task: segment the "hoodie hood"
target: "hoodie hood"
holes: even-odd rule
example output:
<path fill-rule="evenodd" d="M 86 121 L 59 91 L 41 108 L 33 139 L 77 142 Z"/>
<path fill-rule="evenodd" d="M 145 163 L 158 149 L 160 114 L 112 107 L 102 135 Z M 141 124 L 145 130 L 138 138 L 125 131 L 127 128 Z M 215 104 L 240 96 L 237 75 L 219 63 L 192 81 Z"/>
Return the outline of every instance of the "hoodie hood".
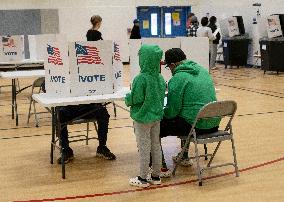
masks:
<path fill-rule="evenodd" d="M 186 60 L 176 67 L 173 73 L 174 76 L 177 73 L 183 72 L 188 73 L 192 75 L 198 75 L 200 71 L 200 65 L 192 61 Z"/>
<path fill-rule="evenodd" d="M 160 62 L 162 58 L 163 52 L 159 46 L 158 45 L 154 45 L 144 44 L 146 45 L 142 45 L 139 51 L 139 63 L 141 70 L 140 72 L 142 73 L 146 73 L 154 75 L 157 74 L 157 76 L 160 72 Z"/>

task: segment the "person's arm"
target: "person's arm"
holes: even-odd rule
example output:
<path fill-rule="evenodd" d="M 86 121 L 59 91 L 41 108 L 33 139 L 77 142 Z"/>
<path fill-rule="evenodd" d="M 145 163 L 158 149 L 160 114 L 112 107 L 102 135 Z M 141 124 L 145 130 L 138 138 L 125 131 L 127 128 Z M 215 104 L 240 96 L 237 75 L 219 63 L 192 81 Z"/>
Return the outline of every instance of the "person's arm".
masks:
<path fill-rule="evenodd" d="M 217 38 L 213 35 L 211 28 L 206 29 L 209 31 L 207 31 L 209 40 L 213 41 L 214 40 Z"/>
<path fill-rule="evenodd" d="M 186 84 L 184 80 L 182 79 L 181 79 L 178 78 L 170 80 L 168 87 L 167 104 L 164 110 L 164 117 L 168 119 L 176 117 L 180 112 L 182 108 L 183 96 L 184 92 L 184 88 Z"/>
<path fill-rule="evenodd" d="M 143 103 L 145 98 L 145 87 L 143 78 L 138 76 L 138 77 L 135 78 L 133 82 L 131 93 L 128 93 L 125 98 L 125 102 L 126 106 L 132 106 L 138 104 Z"/>

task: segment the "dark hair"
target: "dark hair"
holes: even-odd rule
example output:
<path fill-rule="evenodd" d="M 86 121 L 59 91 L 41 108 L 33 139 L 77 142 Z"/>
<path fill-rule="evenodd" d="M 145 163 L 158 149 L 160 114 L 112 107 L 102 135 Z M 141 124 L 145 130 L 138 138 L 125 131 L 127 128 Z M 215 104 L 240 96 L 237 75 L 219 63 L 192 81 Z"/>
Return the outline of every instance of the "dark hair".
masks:
<path fill-rule="evenodd" d="M 203 17 L 201 20 L 201 25 L 203 26 L 207 26 L 209 21 L 208 22 L 208 18 L 207 17 Z"/>
<path fill-rule="evenodd" d="M 210 24 L 215 25 L 216 21 L 217 23 L 217 18 L 215 16 L 211 16 L 209 20 Z"/>
<path fill-rule="evenodd" d="M 166 65 L 171 65 L 169 64 L 176 63 L 182 61 L 186 59 L 186 56 L 184 52 L 179 48 L 174 48 L 167 50 L 165 53 L 165 61 Z"/>
<path fill-rule="evenodd" d="M 193 16 L 195 16 L 195 14 L 193 13 L 189 13 L 188 15 L 188 19 L 189 18 Z"/>
<path fill-rule="evenodd" d="M 95 27 L 99 22 L 102 22 L 102 18 L 98 15 L 93 15 L 95 16 L 92 16 L 90 20 L 91 24 Z"/>

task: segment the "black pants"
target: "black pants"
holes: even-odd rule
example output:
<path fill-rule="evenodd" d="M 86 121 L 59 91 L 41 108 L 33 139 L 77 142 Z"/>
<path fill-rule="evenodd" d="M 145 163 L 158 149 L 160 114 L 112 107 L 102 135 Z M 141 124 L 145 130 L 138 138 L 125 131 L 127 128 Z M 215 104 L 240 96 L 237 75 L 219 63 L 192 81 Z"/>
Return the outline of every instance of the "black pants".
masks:
<path fill-rule="evenodd" d="M 160 138 L 166 137 L 169 136 L 188 136 L 191 129 L 192 125 L 187 122 L 186 121 L 184 118 L 178 117 L 176 117 L 172 119 L 167 119 L 163 118 L 161 121 L 160 126 Z M 218 131 L 218 128 L 220 127 L 213 127 L 215 128 L 207 129 L 201 129 L 195 128 L 196 134 L 198 135 L 208 133 L 212 133 Z M 165 161 L 162 146 L 161 144 L 162 154 L 162 166 L 163 168 L 167 168 L 166 162 Z M 182 148 L 185 143 L 185 141 L 181 141 L 181 146 Z M 188 152 L 185 152 L 184 157 L 187 158 L 188 156 Z"/>
<path fill-rule="evenodd" d="M 66 149 L 69 148 L 68 133 L 67 126 L 66 122 L 70 121 L 89 112 L 91 112 L 89 114 L 81 118 L 90 119 L 95 119 L 97 120 L 98 128 L 98 132 L 99 146 L 104 146 L 106 145 L 108 130 L 109 118 L 110 116 L 105 106 L 103 106 L 100 104 L 85 104 L 87 105 L 83 105 L 71 106 L 61 107 L 58 109 L 59 117 L 61 125 L 61 146 Z"/>
<path fill-rule="evenodd" d="M 185 119 L 180 117 L 175 117 L 177 118 L 169 119 L 162 119 L 160 125 L 160 136 L 161 138 L 169 136 L 188 136 L 189 133 L 192 126 L 192 125 L 187 122 L 186 121 Z M 213 127 L 215 128 L 207 129 L 201 129 L 195 128 L 196 133 L 197 135 L 201 134 L 210 133 L 218 131 L 218 128 L 220 127 Z"/>

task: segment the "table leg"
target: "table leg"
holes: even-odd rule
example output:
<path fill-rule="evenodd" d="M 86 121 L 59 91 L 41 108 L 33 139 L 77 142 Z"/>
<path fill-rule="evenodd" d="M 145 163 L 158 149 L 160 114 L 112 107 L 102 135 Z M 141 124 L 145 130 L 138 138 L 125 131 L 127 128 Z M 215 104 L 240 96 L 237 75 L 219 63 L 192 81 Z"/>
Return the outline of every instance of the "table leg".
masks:
<path fill-rule="evenodd" d="M 14 97 L 14 101 L 15 111 L 16 121 L 16 125 L 17 127 L 19 123 L 19 119 L 18 121 L 19 118 L 18 116 L 17 105 L 17 94 L 16 85 L 16 81 L 14 80 L 15 87 L 14 88 L 14 94 L 15 92 Z"/>
<path fill-rule="evenodd" d="M 15 91 L 14 93 L 15 89 L 15 85 L 14 87 L 15 79 L 12 79 L 12 106 L 11 104 L 12 108 L 12 119 L 14 119 L 14 99 Z"/>
<path fill-rule="evenodd" d="M 50 159 L 50 163 L 53 164 L 54 148 L 55 144 L 55 140 L 56 124 L 56 117 L 54 107 L 51 108 L 52 120 L 52 133 L 51 146 Z"/>
<path fill-rule="evenodd" d="M 60 120 L 59 113 L 57 113 L 57 109 L 55 110 L 56 114 L 56 119 L 57 135 L 60 139 L 59 140 L 60 149 L 61 157 L 62 173 L 62 178 L 65 179 L 65 164 L 64 160 L 65 158 L 64 154 L 65 152 L 63 147 L 62 146 L 62 141 L 60 133 L 61 135 L 61 125 Z"/>

